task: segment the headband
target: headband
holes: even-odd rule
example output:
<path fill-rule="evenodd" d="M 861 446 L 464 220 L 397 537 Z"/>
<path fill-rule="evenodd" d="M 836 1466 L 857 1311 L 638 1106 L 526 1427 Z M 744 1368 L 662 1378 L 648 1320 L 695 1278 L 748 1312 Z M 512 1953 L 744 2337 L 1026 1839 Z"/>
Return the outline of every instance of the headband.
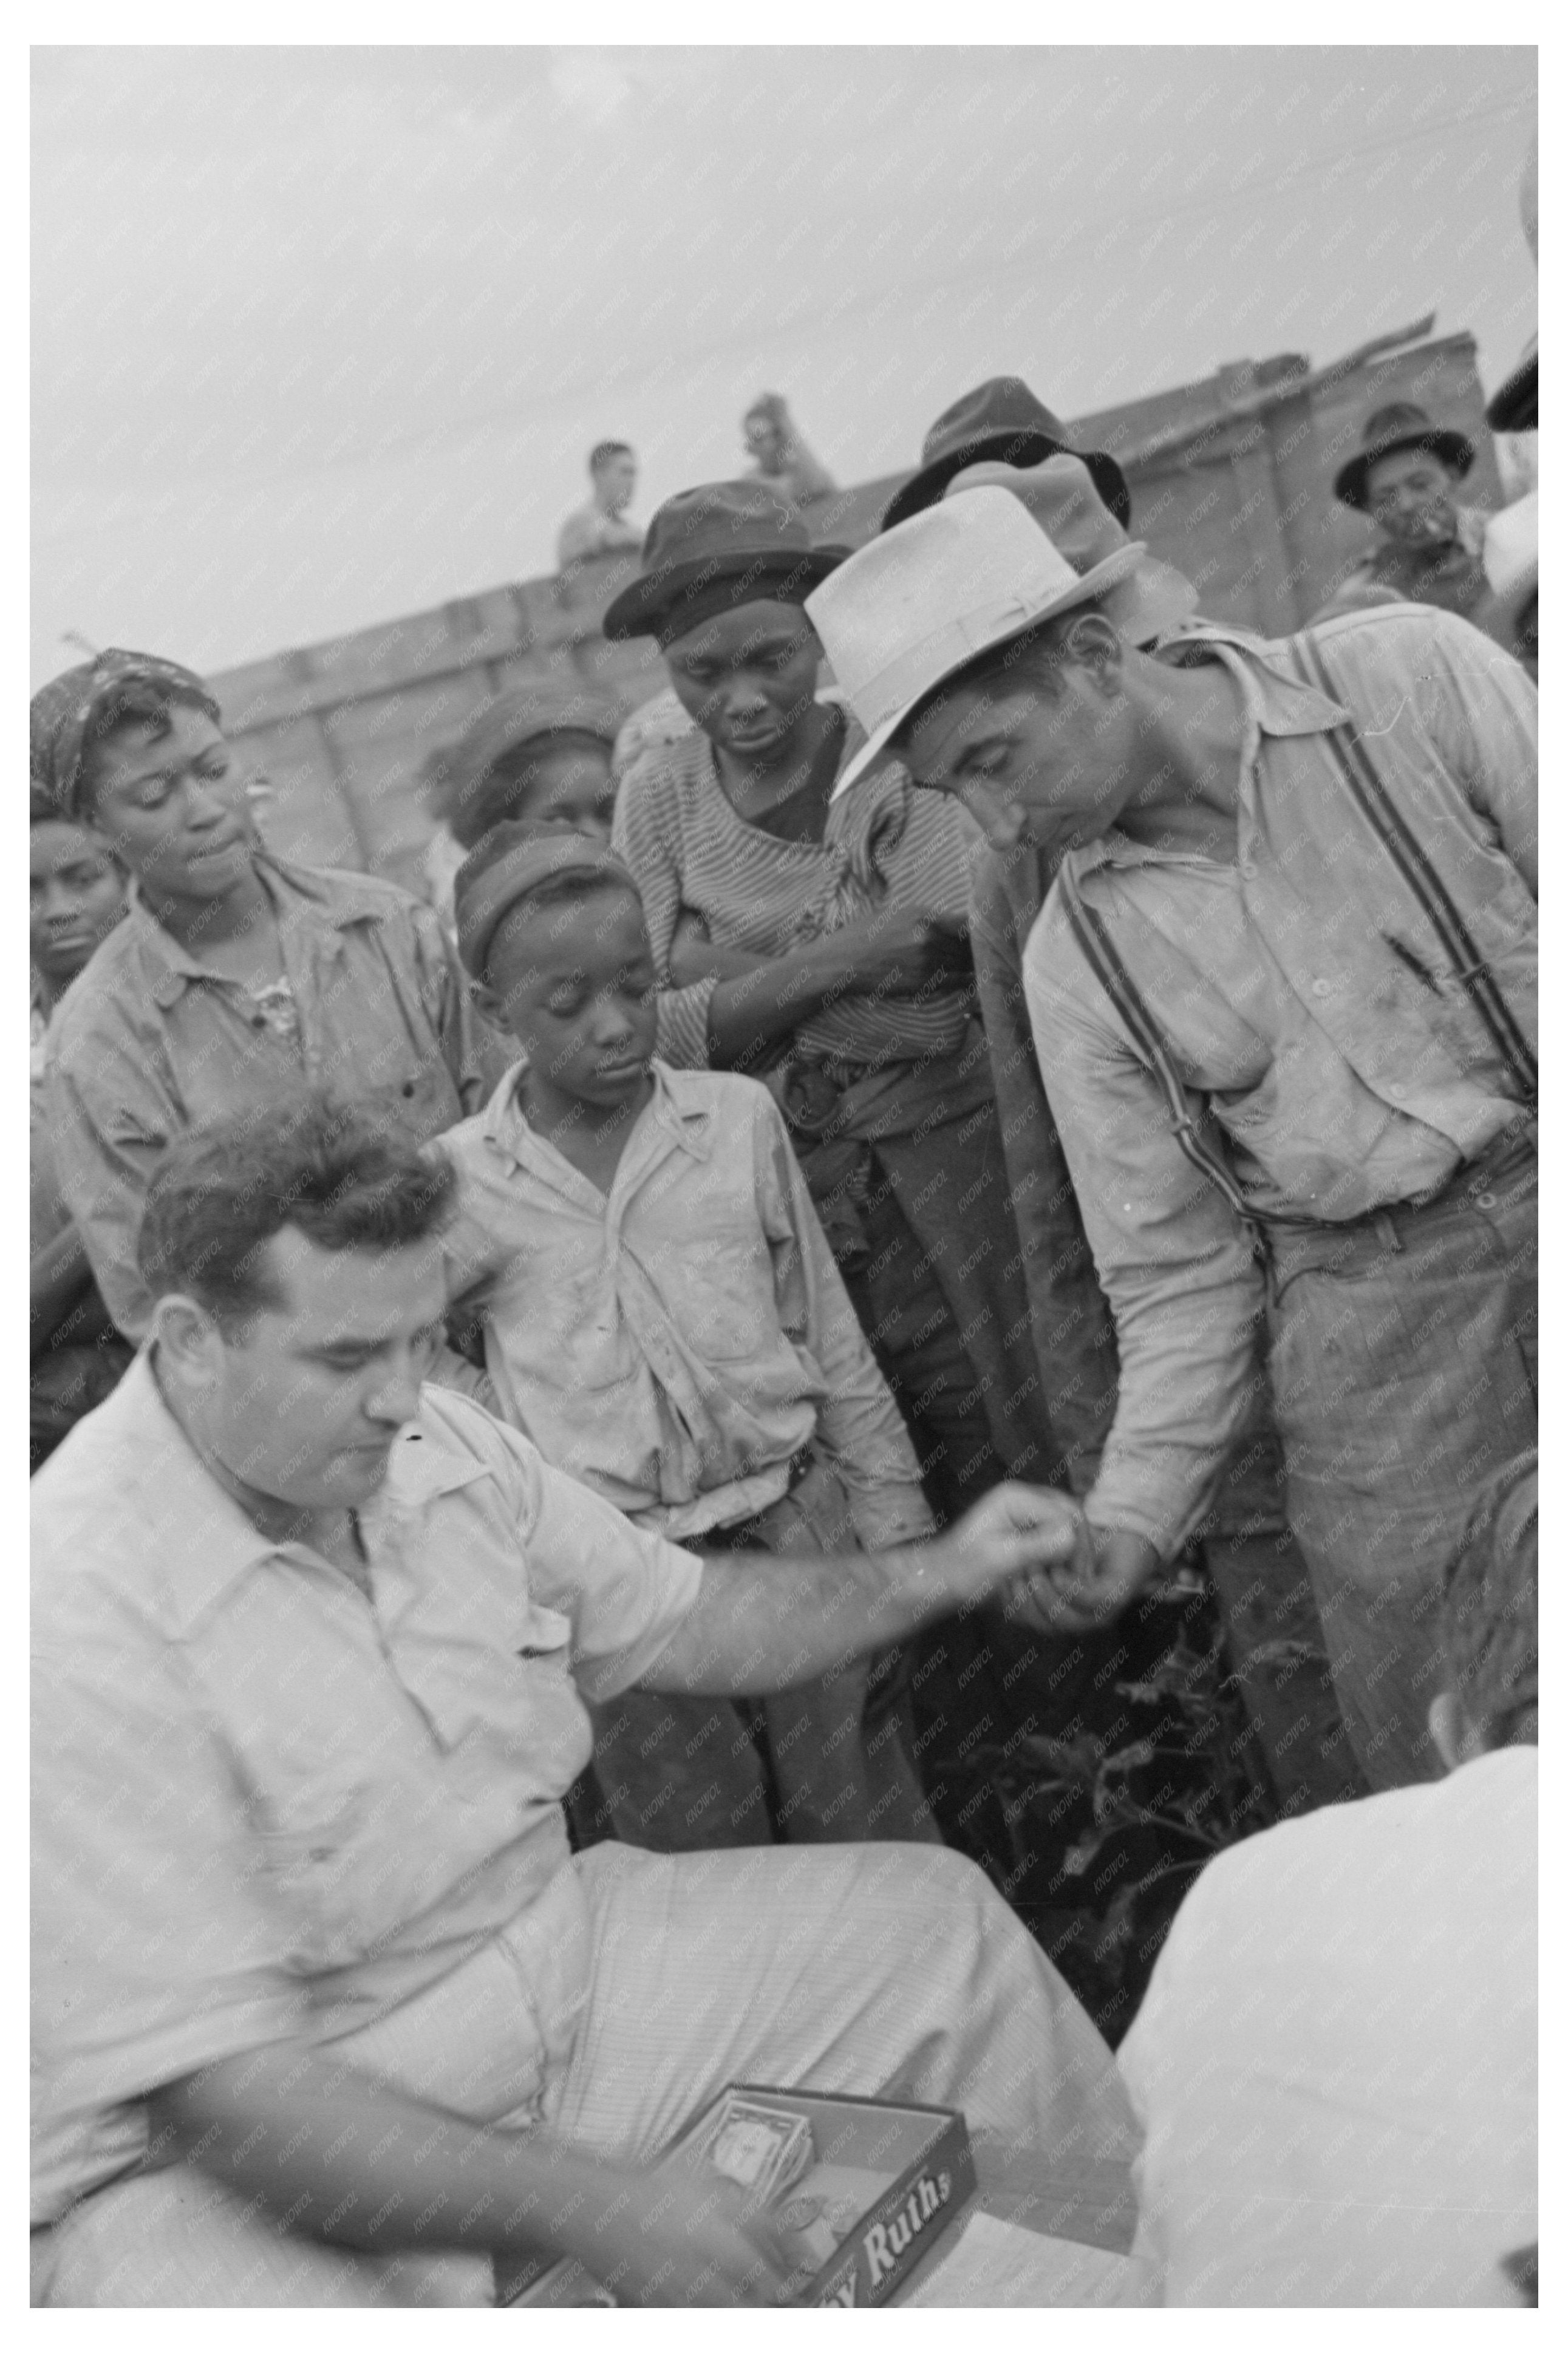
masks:
<path fill-rule="evenodd" d="M 454 906 L 461 958 L 472 977 L 482 981 L 495 933 L 512 909 L 541 885 L 569 874 L 630 891 L 641 902 L 639 886 L 630 869 L 616 855 L 582 835 L 561 829 L 547 830 L 514 821 L 498 825 L 483 837 L 459 871 L 454 881 Z"/>

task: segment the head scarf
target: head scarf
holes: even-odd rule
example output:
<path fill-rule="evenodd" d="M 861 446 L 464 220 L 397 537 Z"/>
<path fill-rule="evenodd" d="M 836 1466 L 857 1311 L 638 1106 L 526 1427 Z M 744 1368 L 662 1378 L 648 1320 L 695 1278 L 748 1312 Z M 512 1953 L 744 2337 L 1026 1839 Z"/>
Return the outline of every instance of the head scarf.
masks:
<path fill-rule="evenodd" d="M 563 829 L 546 829 L 515 821 L 501 824 L 487 833 L 458 871 L 454 884 L 454 908 L 461 957 L 473 978 L 483 980 L 494 934 L 510 910 L 542 884 L 567 873 L 626 888 L 641 900 L 635 877 L 618 857 L 585 836 Z"/>
<path fill-rule="evenodd" d="M 30 780 L 62 817 L 76 822 L 82 814 L 82 783 L 86 762 L 104 718 L 127 686 L 147 686 L 170 699 L 201 710 L 216 725 L 221 723 L 221 710 L 205 681 L 190 670 L 162 658 L 120 649 L 108 649 L 90 663 L 77 666 L 47 683 L 30 699 Z"/>

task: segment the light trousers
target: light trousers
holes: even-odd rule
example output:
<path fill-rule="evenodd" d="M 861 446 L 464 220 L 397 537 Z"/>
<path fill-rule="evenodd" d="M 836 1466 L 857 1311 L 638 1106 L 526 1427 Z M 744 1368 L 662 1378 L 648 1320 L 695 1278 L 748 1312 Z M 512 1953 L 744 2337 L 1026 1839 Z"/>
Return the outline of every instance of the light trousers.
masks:
<path fill-rule="evenodd" d="M 647 2162 L 698 2108 L 732 2080 L 902 2098 L 962 2109 L 972 2129 L 992 2131 L 1061 2176 L 1133 2154 L 1138 2134 L 1110 2052 L 1061 1978 L 975 1866 L 942 1847 L 885 1845 L 748 1849 L 666 1857 L 609 1842 L 574 1860 L 591 1917 L 589 1982 L 568 2051 L 546 2076 L 542 2099 L 506 2122 L 543 2124 L 569 2141 L 621 2163 Z M 107 2187 L 73 2210 L 37 2252 L 34 2300 L 54 2306 L 450 2306 L 491 2303 L 494 2288 L 489 2257 L 440 2252 L 367 2257 L 299 2238 L 281 2220 L 192 2166 L 183 2164 Z M 450 2057 L 425 2049 L 411 2070 L 423 2095 L 449 2105 L 473 2077 L 475 2005 L 456 1996 Z M 494 1944 L 482 1957 L 493 1973 L 493 2027 L 499 2073 L 514 2070 L 524 1989 L 506 2015 L 506 1972 Z M 441 2040 L 427 2001 L 427 2044 Z"/>

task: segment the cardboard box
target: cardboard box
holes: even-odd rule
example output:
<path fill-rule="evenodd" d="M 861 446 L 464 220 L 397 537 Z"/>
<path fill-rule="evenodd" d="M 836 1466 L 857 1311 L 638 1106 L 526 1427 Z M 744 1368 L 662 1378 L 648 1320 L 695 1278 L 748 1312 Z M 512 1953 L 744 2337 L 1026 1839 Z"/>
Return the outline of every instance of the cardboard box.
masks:
<path fill-rule="evenodd" d="M 735 2084 L 692 2118 L 662 2155 L 662 2163 L 682 2156 L 700 2164 L 718 2115 L 732 2095 L 801 2119 L 810 2127 L 812 2157 L 806 2169 L 768 2201 L 772 2219 L 782 2225 L 805 2277 L 790 2302 L 805 2308 L 869 2308 L 888 2303 L 967 2206 L 976 2189 L 974 2167 L 964 2117 L 957 2112 L 901 2103 Z M 556 2306 L 611 2303 L 577 2264 L 523 2261 L 498 2279 L 497 2303 Z"/>

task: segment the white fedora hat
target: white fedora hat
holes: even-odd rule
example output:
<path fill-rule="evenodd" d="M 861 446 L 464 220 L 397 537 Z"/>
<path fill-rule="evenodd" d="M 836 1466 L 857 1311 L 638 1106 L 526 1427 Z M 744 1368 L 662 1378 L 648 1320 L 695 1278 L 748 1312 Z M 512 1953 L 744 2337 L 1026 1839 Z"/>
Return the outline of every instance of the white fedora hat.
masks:
<path fill-rule="evenodd" d="M 1143 543 L 1128 542 L 1080 575 L 1010 490 L 981 486 L 922 512 L 877 537 L 840 565 L 804 601 L 832 665 L 842 696 L 867 732 L 867 742 L 847 765 L 835 787 L 835 799 L 876 758 L 912 711 L 936 687 L 979 654 L 1073 607 L 1096 601 L 1129 576 L 1147 552 Z"/>

